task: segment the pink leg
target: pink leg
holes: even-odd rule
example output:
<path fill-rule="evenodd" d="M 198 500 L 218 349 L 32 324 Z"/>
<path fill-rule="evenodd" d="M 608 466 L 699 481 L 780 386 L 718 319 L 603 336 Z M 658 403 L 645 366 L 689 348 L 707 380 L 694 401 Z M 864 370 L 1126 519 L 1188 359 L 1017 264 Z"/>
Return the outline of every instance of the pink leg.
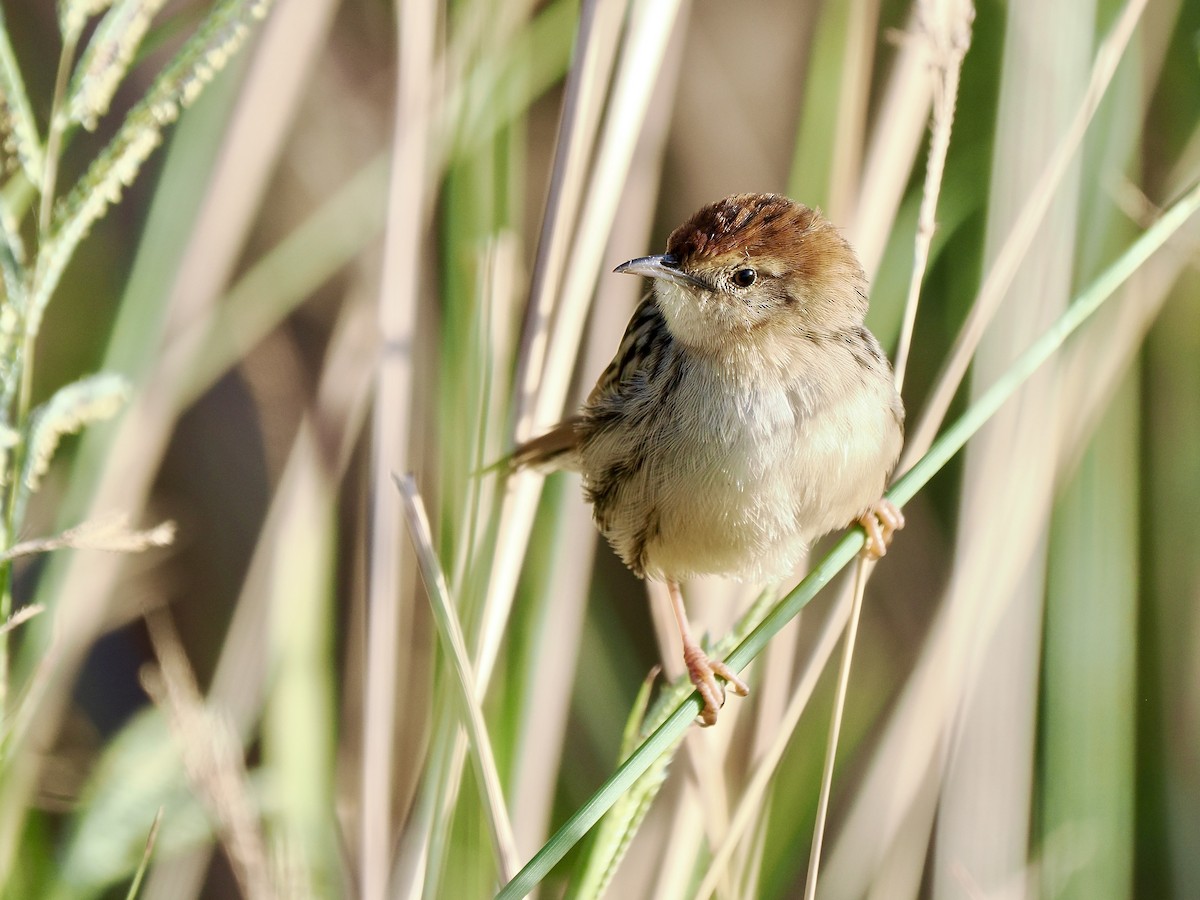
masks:
<path fill-rule="evenodd" d="M 675 616 L 682 640 L 684 660 L 691 680 L 706 704 L 701 714 L 702 725 L 709 726 L 716 724 L 719 710 L 724 701 L 724 691 L 717 680 L 717 676 L 725 680 L 736 695 L 745 696 L 749 691 L 748 686 L 725 663 L 711 660 L 691 635 L 680 587 L 675 581 L 667 581 Z"/>

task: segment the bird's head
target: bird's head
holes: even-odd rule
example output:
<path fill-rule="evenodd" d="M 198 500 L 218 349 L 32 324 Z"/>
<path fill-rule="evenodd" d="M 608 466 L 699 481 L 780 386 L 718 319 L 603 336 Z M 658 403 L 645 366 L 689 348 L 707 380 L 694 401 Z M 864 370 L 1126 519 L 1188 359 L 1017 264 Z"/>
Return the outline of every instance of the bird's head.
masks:
<path fill-rule="evenodd" d="M 813 209 L 775 194 L 736 194 L 704 207 L 670 235 L 665 254 L 629 260 L 614 271 L 654 278 L 659 304 L 674 338 L 697 349 L 712 348 L 770 333 L 839 331 L 862 323 L 867 307 L 865 275 L 853 251 L 835 227 Z"/>

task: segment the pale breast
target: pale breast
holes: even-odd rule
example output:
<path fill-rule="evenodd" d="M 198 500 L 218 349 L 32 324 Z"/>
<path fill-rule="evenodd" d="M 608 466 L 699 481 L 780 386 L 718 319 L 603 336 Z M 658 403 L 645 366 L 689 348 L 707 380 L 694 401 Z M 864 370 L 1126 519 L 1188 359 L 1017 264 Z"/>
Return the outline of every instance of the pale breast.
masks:
<path fill-rule="evenodd" d="M 638 574 L 677 580 L 697 575 L 716 574 L 751 579 L 777 578 L 791 571 L 809 540 L 851 521 L 879 497 L 899 449 L 899 430 L 885 390 L 864 390 L 847 397 L 840 379 L 861 376 L 845 369 L 819 383 L 799 376 L 786 385 L 777 378 L 734 380 L 720 370 L 681 355 L 668 360 L 658 374 L 663 390 L 646 390 L 610 410 L 585 442 L 582 454 L 584 481 L 599 527 L 621 558 Z"/>

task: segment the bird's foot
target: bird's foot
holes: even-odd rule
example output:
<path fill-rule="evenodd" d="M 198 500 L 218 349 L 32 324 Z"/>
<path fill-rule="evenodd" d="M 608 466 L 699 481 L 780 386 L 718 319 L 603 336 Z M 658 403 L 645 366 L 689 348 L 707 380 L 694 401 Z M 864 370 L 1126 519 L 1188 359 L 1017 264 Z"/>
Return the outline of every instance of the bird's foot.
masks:
<path fill-rule="evenodd" d="M 704 707 L 700 715 L 701 723 L 705 726 L 712 726 L 717 722 L 718 712 L 724 701 L 724 689 L 717 679 L 719 677 L 724 680 L 732 691 L 740 696 L 745 696 L 750 692 L 747 684 L 722 662 L 711 660 L 699 645 L 689 642 L 684 649 L 684 660 L 687 667 L 690 679 L 704 701 Z"/>
<path fill-rule="evenodd" d="M 858 519 L 859 524 L 863 527 L 867 535 L 864 552 L 869 559 L 878 560 L 885 555 L 895 532 L 903 528 L 906 523 L 902 511 L 886 498 L 882 498 Z"/>

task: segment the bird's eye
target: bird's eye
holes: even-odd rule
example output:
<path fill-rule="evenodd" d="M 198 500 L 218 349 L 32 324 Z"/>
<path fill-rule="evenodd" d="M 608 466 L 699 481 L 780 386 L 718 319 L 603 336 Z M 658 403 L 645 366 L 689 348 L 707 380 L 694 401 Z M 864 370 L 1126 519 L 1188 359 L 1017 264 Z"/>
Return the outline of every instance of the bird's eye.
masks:
<path fill-rule="evenodd" d="M 744 268 L 735 272 L 732 277 L 732 280 L 735 285 L 742 288 L 747 288 L 755 283 L 757 276 L 756 270 L 752 268 Z"/>

